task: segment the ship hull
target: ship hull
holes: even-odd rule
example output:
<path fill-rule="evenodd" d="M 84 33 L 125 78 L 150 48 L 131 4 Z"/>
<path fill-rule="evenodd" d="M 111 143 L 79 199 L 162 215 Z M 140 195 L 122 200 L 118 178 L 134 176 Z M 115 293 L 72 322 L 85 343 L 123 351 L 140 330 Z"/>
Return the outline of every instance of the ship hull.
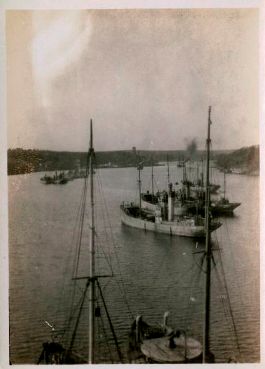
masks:
<path fill-rule="evenodd" d="M 147 220 L 149 219 L 144 219 L 130 215 L 127 207 L 123 205 L 120 206 L 121 211 L 121 223 L 134 228 L 142 229 L 146 231 L 151 231 L 157 233 L 167 234 L 171 236 L 178 236 L 196 238 L 205 238 L 205 229 L 204 225 L 191 225 L 191 221 L 189 219 L 185 220 L 171 222 L 163 221 L 161 223 L 157 223 L 153 221 Z M 211 231 L 212 231 L 220 227 L 221 223 L 217 223 L 211 227 Z"/>
<path fill-rule="evenodd" d="M 211 211 L 214 216 L 221 215 L 232 215 L 234 210 L 239 206 L 240 206 L 240 203 L 230 203 L 226 204 L 220 204 L 222 205 L 216 204 L 212 204 L 211 207 Z"/>

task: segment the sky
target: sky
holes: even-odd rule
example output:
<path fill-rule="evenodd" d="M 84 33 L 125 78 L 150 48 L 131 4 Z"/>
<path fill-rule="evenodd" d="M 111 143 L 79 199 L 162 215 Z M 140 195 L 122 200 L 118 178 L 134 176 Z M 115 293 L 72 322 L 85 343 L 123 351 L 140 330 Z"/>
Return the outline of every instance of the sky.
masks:
<path fill-rule="evenodd" d="M 155 150 L 165 150 L 184 149 L 195 138 L 199 148 L 205 148 L 208 106 L 212 105 L 212 143 L 214 149 L 234 149 L 259 143 L 258 66 L 258 11 L 254 9 L 138 9 L 134 10 L 31 10 L 7 11 L 6 22 L 7 99 L 8 148 L 16 147 L 71 151 L 85 151 L 88 146 L 90 117 L 93 119 L 95 149 L 100 151 L 130 149 L 135 145 L 138 149 Z"/>

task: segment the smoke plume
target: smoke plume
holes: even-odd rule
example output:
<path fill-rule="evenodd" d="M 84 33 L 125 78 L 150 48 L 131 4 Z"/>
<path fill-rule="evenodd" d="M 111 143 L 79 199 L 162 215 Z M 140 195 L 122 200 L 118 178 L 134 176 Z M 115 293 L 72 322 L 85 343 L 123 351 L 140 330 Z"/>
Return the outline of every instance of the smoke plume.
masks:
<path fill-rule="evenodd" d="M 195 156 L 197 151 L 197 143 L 195 138 L 193 139 L 189 142 L 188 143 L 186 149 L 187 155 L 189 159 L 194 159 Z"/>

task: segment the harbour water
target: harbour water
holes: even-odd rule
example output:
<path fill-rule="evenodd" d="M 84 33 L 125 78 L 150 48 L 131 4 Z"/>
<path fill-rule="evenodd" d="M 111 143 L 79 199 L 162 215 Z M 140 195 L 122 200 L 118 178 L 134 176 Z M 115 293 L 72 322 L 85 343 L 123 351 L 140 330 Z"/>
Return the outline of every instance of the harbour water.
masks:
<path fill-rule="evenodd" d="M 99 171 L 96 186 L 104 196 L 102 201 L 97 191 L 96 198 L 96 220 L 100 254 L 98 260 L 102 272 L 106 272 L 109 267 L 102 258 L 103 252 L 111 256 L 115 277 L 102 282 L 106 300 L 122 351 L 126 353 L 128 332 L 133 318 L 140 314 L 150 323 L 162 322 L 164 311 L 170 311 L 169 325 L 185 329 L 201 340 L 203 323 L 203 304 L 202 291 L 204 274 L 199 265 L 203 244 L 198 244 L 192 239 L 156 234 L 122 226 L 120 222 L 119 204 L 123 201 L 136 201 L 137 195 L 136 168 L 112 168 Z M 72 242 L 83 183 L 82 178 L 63 185 L 45 185 L 40 182 L 41 173 L 9 177 L 9 268 L 10 288 L 9 293 L 10 315 L 10 359 L 13 364 L 36 364 L 42 348 L 42 343 L 50 339 L 51 330 L 45 320 L 57 328 L 66 318 L 69 302 L 67 286 L 72 274 Z M 228 298 L 220 283 L 222 276 L 219 271 L 221 266 L 216 250 L 216 266 L 213 271 L 211 326 L 211 348 L 218 362 L 226 362 L 230 357 L 238 356 L 237 341 L 239 346 L 241 362 L 259 362 L 259 336 L 260 332 L 259 289 L 259 178 L 231 174 L 226 177 L 228 199 L 242 204 L 232 217 L 222 219 L 223 226 L 213 234 L 214 248 L 220 248 L 237 334 L 236 340 L 227 306 Z M 155 189 L 165 189 L 167 182 L 166 166 L 155 167 Z M 87 323 L 77 337 L 76 345 L 85 355 L 87 340 Z M 145 168 L 142 172 L 143 190 L 151 188 L 151 168 Z M 171 182 L 181 182 L 182 169 L 171 163 Z M 222 183 L 223 175 L 215 170 L 212 174 L 214 183 Z M 98 353 L 103 362 L 109 362 L 103 351 Z M 81 262 L 86 264 L 87 256 L 85 251 Z"/>

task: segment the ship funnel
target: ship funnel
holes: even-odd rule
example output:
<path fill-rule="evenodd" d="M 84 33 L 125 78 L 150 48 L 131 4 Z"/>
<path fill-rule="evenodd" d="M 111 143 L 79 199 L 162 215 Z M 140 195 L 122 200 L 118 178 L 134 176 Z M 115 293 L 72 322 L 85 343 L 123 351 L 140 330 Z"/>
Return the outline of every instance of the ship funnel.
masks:
<path fill-rule="evenodd" d="M 172 183 L 169 183 L 168 200 L 168 221 L 173 221 L 174 219 L 174 195 L 172 189 Z"/>

